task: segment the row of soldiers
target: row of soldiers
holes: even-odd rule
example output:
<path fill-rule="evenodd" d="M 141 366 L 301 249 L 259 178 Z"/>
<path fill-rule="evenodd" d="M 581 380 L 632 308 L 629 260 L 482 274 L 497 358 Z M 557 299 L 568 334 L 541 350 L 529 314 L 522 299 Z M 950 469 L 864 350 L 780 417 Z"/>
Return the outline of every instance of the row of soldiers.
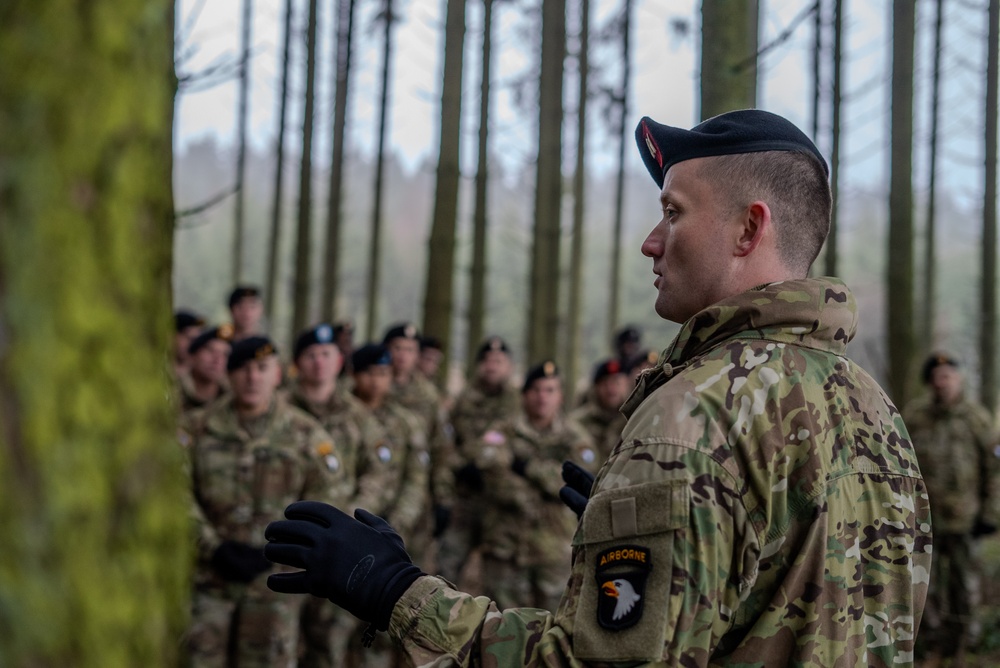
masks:
<path fill-rule="evenodd" d="M 656 356 L 639 350 L 638 330 L 628 327 L 617 336 L 618 356 L 595 365 L 591 386 L 571 413 L 565 414 L 562 381 L 554 361 L 544 361 L 529 369 L 520 388 L 514 386 L 511 350 L 503 339 L 491 336 L 478 348 L 474 375 L 454 400 L 446 399 L 429 377 L 441 355 L 421 354 L 421 339 L 415 325 L 404 323 L 388 328 L 382 340 L 354 348 L 349 324 L 318 323 L 297 335 L 287 370 L 273 341 L 258 330 L 263 309 L 259 289 L 239 286 L 229 298 L 232 323 L 208 328 L 195 313 L 177 312 L 175 368 L 181 412 L 181 441 L 189 454 L 198 549 L 191 628 L 187 640 L 192 665 L 289 666 L 396 665 L 395 651 L 380 637 L 369 651 L 360 650 L 364 630 L 352 616 L 321 598 L 277 596 L 264 586 L 267 576 L 277 571 L 262 555 L 263 529 L 297 499 L 325 500 L 350 512 L 362 508 L 384 518 L 398 531 L 422 568 L 491 597 L 503 607 L 528 606 L 555 609 L 566 581 L 576 516 L 559 501 L 562 463 L 567 460 L 594 473 L 618 441 L 625 419 L 618 411 L 631 386 L 630 377 L 656 362 Z"/>

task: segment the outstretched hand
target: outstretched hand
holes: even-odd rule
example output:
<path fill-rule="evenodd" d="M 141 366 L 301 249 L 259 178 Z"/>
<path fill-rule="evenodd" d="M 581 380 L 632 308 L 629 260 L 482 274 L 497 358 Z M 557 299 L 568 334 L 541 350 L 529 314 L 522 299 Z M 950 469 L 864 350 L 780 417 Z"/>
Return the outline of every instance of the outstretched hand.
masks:
<path fill-rule="evenodd" d="M 386 630 L 396 602 L 415 580 L 423 574 L 412 562 L 398 533 L 385 521 L 363 509 L 356 510 L 353 518 L 329 504 L 311 501 L 292 503 L 285 511 L 286 520 L 272 522 L 266 527 L 264 554 L 271 561 L 302 569 L 297 572 L 272 574 L 267 581 L 268 588 L 283 593 L 308 593 L 329 599 L 361 619 L 372 623 L 380 630 Z"/>

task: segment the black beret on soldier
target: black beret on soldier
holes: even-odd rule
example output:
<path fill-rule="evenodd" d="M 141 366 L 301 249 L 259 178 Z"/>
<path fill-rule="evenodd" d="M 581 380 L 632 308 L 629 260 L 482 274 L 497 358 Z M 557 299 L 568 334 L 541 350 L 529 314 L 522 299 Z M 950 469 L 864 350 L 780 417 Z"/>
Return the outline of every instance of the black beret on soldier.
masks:
<path fill-rule="evenodd" d="M 177 310 L 174 315 L 175 331 L 180 332 L 189 327 L 201 327 L 205 325 L 205 319 L 192 311 L 184 310 Z"/>
<path fill-rule="evenodd" d="M 631 342 L 632 343 L 638 343 L 641 339 L 641 332 L 634 326 L 629 325 L 617 331 L 614 339 L 618 345 Z"/>
<path fill-rule="evenodd" d="M 231 293 L 228 300 L 228 305 L 230 309 L 243 299 L 252 297 L 257 298 L 261 298 L 261 291 L 258 287 L 249 285 L 243 285 L 241 286 L 237 286 Z"/>
<path fill-rule="evenodd" d="M 642 118 L 635 131 L 637 146 L 648 171 L 658 186 L 662 189 L 666 173 L 671 166 L 680 162 L 696 158 L 770 151 L 789 151 L 812 155 L 821 163 L 825 174 L 829 175 L 828 166 L 813 142 L 800 130 L 787 119 L 772 113 L 756 109 L 747 109 L 727 112 L 706 120 L 689 130 L 660 124 L 647 117 Z"/>
<path fill-rule="evenodd" d="M 596 383 L 609 376 L 620 374 L 624 374 L 626 371 L 618 359 L 609 359 L 595 365 L 593 373 L 593 382 Z"/>
<path fill-rule="evenodd" d="M 960 365 L 957 359 L 951 355 L 945 352 L 936 352 L 931 354 L 925 362 L 922 368 L 922 379 L 925 384 L 930 382 L 933 370 L 940 366 L 951 366 L 957 369 Z"/>
<path fill-rule="evenodd" d="M 278 353 L 275 345 L 269 338 L 261 336 L 252 336 L 234 343 L 227 364 L 227 371 L 232 372 L 241 368 L 251 361 L 264 359 Z"/>
<path fill-rule="evenodd" d="M 510 356 L 510 350 L 506 342 L 501 337 L 493 336 L 484 341 L 477 350 L 476 359 L 477 363 L 482 361 L 489 352 L 496 351 L 502 352 Z"/>
<path fill-rule="evenodd" d="M 391 356 L 386 346 L 383 344 L 370 343 L 365 345 L 353 352 L 351 356 L 352 368 L 354 372 L 362 372 L 373 366 L 384 365 L 389 365 L 391 362 Z"/>
<path fill-rule="evenodd" d="M 298 359 L 301 354 L 310 346 L 318 344 L 335 344 L 335 332 L 333 326 L 327 323 L 321 323 L 303 331 L 297 336 L 293 349 L 293 359 Z"/>
<path fill-rule="evenodd" d="M 557 366 L 552 360 L 547 360 L 529 370 L 525 378 L 522 388 L 522 393 L 527 392 L 537 380 L 545 378 L 559 378 L 559 371 Z"/>
<path fill-rule="evenodd" d="M 429 336 L 420 336 L 420 351 L 431 349 L 438 350 L 443 350 L 442 342 L 437 337 Z"/>
<path fill-rule="evenodd" d="M 383 344 L 387 344 L 397 338 L 402 338 L 414 340 L 419 342 L 420 338 L 418 329 L 413 323 L 401 323 L 391 327 L 387 330 L 383 339 Z"/>
<path fill-rule="evenodd" d="M 232 343 L 234 332 L 233 326 L 229 324 L 226 324 L 204 331 L 192 340 L 188 348 L 188 353 L 192 355 L 211 341 L 217 339 Z"/>

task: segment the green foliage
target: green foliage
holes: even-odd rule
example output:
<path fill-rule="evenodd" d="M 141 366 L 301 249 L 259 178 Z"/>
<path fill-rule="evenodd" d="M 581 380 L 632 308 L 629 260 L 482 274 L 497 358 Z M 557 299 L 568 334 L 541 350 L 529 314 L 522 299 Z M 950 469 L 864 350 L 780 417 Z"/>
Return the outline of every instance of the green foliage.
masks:
<path fill-rule="evenodd" d="M 165 363 L 170 327 L 169 275 L 171 264 L 171 131 L 174 82 L 172 72 L 172 3 L 164 1 L 7 2 L 0 25 L 0 152 L 0 220 L 0 434 L 0 562 L 0 666 L 150 666 L 174 664 L 186 613 L 190 558 L 183 457 L 177 445 Z"/>

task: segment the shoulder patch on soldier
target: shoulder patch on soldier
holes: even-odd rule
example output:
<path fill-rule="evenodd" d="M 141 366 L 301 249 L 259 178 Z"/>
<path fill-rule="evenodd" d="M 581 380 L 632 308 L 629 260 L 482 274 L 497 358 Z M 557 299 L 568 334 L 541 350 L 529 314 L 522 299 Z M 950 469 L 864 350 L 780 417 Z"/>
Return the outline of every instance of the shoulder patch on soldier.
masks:
<path fill-rule="evenodd" d="M 489 430 L 482 436 L 484 443 L 491 445 L 503 445 L 506 441 L 506 437 L 501 431 L 495 430 Z"/>
<path fill-rule="evenodd" d="M 383 444 L 377 448 L 376 452 L 379 459 L 382 463 L 388 463 L 392 458 L 392 453 L 390 448 Z"/>
<path fill-rule="evenodd" d="M 328 469 L 332 472 L 338 471 L 340 467 L 340 463 L 338 458 L 334 453 L 333 443 L 327 442 L 323 442 L 318 445 L 316 450 L 318 455 L 323 459 Z"/>
<path fill-rule="evenodd" d="M 593 463 L 596 457 L 593 449 L 586 447 L 581 452 L 581 457 L 585 463 Z"/>
<path fill-rule="evenodd" d="M 642 617 L 646 584 L 649 574 L 652 569 L 651 552 L 649 548 L 636 545 L 622 545 L 609 548 L 598 553 L 596 557 L 596 571 L 595 576 L 598 586 L 597 621 L 602 628 L 615 631 L 622 630 L 635 625 Z"/>

